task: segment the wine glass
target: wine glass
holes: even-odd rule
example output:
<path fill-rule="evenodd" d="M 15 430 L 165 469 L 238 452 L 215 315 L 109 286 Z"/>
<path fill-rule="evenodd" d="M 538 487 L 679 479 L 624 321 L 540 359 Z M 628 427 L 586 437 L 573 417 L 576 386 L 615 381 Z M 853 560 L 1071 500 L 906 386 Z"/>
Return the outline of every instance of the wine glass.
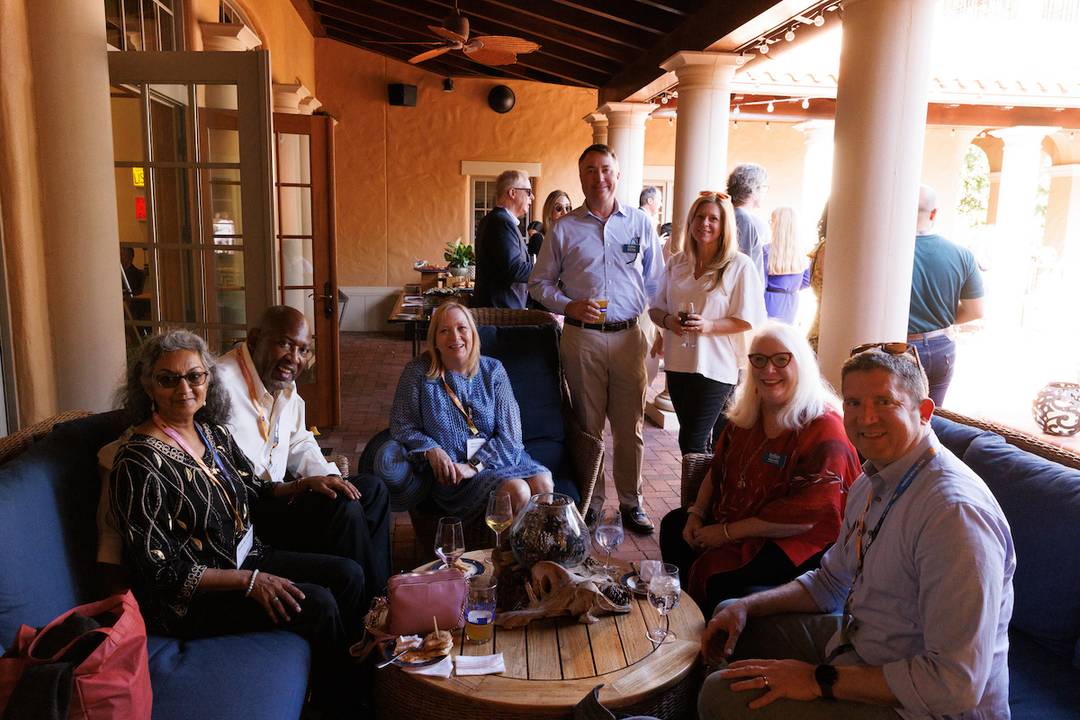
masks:
<path fill-rule="evenodd" d="M 648 631 L 647 636 L 652 642 L 659 645 L 669 639 L 675 639 L 676 635 L 669 630 L 667 616 L 670 611 L 677 607 L 681 593 L 681 588 L 678 568 L 672 564 L 663 564 L 659 570 L 655 571 L 648 583 L 648 590 L 647 594 L 649 602 L 660 614 L 663 627 L 659 625 Z"/>
<path fill-rule="evenodd" d="M 451 567 L 465 552 L 463 528 L 460 518 L 453 516 L 445 516 L 438 520 L 435 536 L 435 553 L 443 562 L 443 568 Z"/>
<path fill-rule="evenodd" d="M 685 326 L 689 316 L 695 313 L 695 306 L 693 302 L 685 301 L 687 302 L 680 302 L 678 306 L 678 316 L 681 325 Z M 684 333 L 681 346 L 685 348 L 696 348 L 696 339 L 693 335 Z"/>
<path fill-rule="evenodd" d="M 621 513 L 618 508 L 603 508 L 599 515 L 594 532 L 595 543 L 606 552 L 605 570 L 610 573 L 612 569 L 611 562 L 611 554 L 622 542 L 624 538 L 624 532 L 622 522 Z"/>
<path fill-rule="evenodd" d="M 501 532 L 509 528 L 513 521 L 513 514 L 510 494 L 504 492 L 494 491 L 490 493 L 486 511 L 485 522 L 496 534 L 495 548 L 499 549 Z"/>

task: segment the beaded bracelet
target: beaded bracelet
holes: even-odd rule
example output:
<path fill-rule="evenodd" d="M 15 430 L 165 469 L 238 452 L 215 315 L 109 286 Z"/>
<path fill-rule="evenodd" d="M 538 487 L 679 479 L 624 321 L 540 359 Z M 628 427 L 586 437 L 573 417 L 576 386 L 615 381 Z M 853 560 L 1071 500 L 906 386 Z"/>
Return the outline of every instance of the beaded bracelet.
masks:
<path fill-rule="evenodd" d="M 248 598 L 253 590 L 255 584 L 256 578 L 260 571 L 257 569 L 253 570 L 247 586 L 247 588 L 243 596 Z"/>

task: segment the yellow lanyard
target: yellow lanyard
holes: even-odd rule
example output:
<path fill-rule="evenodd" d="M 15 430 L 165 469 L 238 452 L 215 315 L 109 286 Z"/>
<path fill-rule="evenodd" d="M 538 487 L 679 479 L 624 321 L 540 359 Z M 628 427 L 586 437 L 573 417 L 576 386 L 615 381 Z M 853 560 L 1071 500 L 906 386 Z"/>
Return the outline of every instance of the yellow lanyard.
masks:
<path fill-rule="evenodd" d="M 242 351 L 239 360 L 239 364 L 249 393 L 249 397 L 257 413 L 257 421 L 260 434 L 265 441 L 269 439 L 270 433 L 269 421 L 265 413 L 265 409 L 261 404 L 259 396 L 253 379 L 247 365 L 247 359 Z"/>
<path fill-rule="evenodd" d="M 472 412 L 471 408 L 466 408 L 458 397 L 453 391 L 447 382 L 444 375 L 440 373 L 440 378 L 445 389 L 451 400 L 464 417 L 471 435 L 476 436 L 480 434 L 480 432 L 474 423 L 472 416 Z"/>

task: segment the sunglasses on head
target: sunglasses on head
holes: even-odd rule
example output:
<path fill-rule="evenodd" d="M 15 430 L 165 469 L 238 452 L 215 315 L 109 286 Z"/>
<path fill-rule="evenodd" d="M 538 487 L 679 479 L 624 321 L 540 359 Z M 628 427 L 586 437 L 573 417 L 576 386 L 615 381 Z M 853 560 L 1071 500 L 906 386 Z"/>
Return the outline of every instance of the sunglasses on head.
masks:
<path fill-rule="evenodd" d="M 154 376 L 155 382 L 161 387 L 165 389 L 173 389 L 177 387 L 181 380 L 185 380 L 190 387 L 195 387 L 200 386 L 206 383 L 209 373 L 201 370 L 194 370 L 182 375 L 171 373 L 163 372 Z"/>
<path fill-rule="evenodd" d="M 724 192 L 718 191 L 712 191 L 706 190 L 699 193 L 699 197 L 714 196 L 721 200 L 730 200 L 730 195 Z"/>
<path fill-rule="evenodd" d="M 869 343 L 858 345 L 852 348 L 850 352 L 850 356 L 854 356 L 867 351 L 877 349 L 887 354 L 897 356 L 910 355 L 916 365 L 921 368 L 921 364 L 917 349 L 914 345 L 904 342 L 884 342 L 880 343 Z"/>
<path fill-rule="evenodd" d="M 766 355 L 761 353 L 752 353 L 748 355 L 748 360 L 753 367 L 759 369 L 763 369 L 771 362 L 773 366 L 779 369 L 786 367 L 792 361 L 792 353 L 788 352 L 783 352 L 770 355 Z"/>

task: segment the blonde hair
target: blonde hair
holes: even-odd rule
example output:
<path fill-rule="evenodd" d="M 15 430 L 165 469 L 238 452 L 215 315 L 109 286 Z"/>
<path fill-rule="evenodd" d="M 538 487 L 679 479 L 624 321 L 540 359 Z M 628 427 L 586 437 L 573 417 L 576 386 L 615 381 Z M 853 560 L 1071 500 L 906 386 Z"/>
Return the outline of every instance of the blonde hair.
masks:
<path fill-rule="evenodd" d="M 720 212 L 720 249 L 704 268 L 706 274 L 711 274 L 708 290 L 713 290 L 719 285 L 724 268 L 729 264 L 738 252 L 734 214 L 734 209 L 729 196 L 721 193 L 703 192 L 692 205 L 688 213 L 687 220 L 683 230 L 683 250 L 696 268 L 698 256 L 698 249 L 691 230 L 695 216 L 702 205 L 708 203 L 716 204 Z"/>
<path fill-rule="evenodd" d="M 767 271 L 769 275 L 784 275 L 800 273 L 805 269 L 804 256 L 799 250 L 799 245 L 795 212 L 791 207 L 784 206 L 775 208 L 771 214 L 772 238 L 769 250 L 769 259 Z"/>
<path fill-rule="evenodd" d="M 565 197 L 568 204 L 572 205 L 569 195 L 565 191 L 559 190 L 553 190 L 547 197 L 543 206 L 541 219 L 543 225 L 542 232 L 546 234 L 550 233 L 555 222 L 552 218 L 554 211 L 554 207 L 560 198 Z"/>
<path fill-rule="evenodd" d="M 476 373 L 479 367 L 480 349 L 480 340 L 476 323 L 469 309 L 455 301 L 448 301 L 438 306 L 432 314 L 429 324 L 427 335 L 427 349 L 424 354 L 428 360 L 429 366 L 426 374 L 429 379 L 439 378 L 445 372 L 445 366 L 436 346 L 436 339 L 444 318 L 450 311 L 456 309 L 461 311 L 470 330 L 472 342 L 466 361 L 465 374 L 470 377 Z"/>
<path fill-rule="evenodd" d="M 807 340 L 794 327 L 772 319 L 764 325 L 754 335 L 748 346 L 752 350 L 761 338 L 773 338 L 791 353 L 796 373 L 795 388 L 788 402 L 778 415 L 778 423 L 787 430 L 800 430 L 830 409 L 840 408 L 840 401 L 830 385 L 822 378 L 818 364 Z M 748 369 L 743 375 L 726 412 L 729 421 L 740 428 L 749 429 L 756 423 L 760 414 L 761 403 L 752 369 Z"/>

